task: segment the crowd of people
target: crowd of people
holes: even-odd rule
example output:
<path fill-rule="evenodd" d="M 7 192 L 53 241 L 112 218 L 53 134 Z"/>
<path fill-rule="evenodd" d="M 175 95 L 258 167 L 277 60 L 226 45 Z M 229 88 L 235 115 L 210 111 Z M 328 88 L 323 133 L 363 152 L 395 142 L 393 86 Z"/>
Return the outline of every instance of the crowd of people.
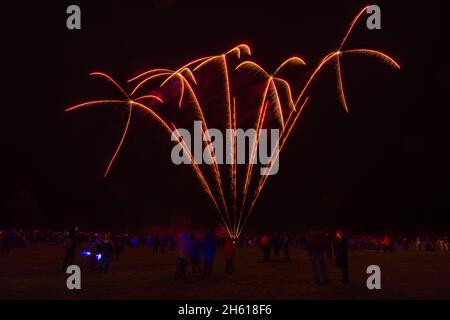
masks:
<path fill-rule="evenodd" d="M 388 247 L 393 250 L 397 251 L 401 250 L 432 251 L 449 251 L 450 249 L 448 236 L 442 236 L 420 235 L 415 236 L 395 235 L 389 235 L 383 234 L 377 236 L 366 234 L 348 236 L 348 244 L 350 250 L 378 250 L 383 251 Z M 68 232 L 59 231 L 41 230 L 28 230 L 16 229 L 4 230 L 0 229 L 0 242 L 5 253 L 14 248 L 30 247 L 34 244 L 53 244 L 60 245 L 66 243 Z M 258 246 L 261 239 L 265 236 L 274 240 L 274 254 L 282 254 L 285 258 L 289 256 L 289 247 L 304 248 L 307 235 L 307 232 L 301 234 L 287 233 L 262 234 L 246 235 L 238 240 L 239 246 L 246 247 L 251 247 Z M 154 254 L 159 250 L 170 249 L 175 250 L 180 236 L 173 233 L 160 235 L 156 234 L 140 234 L 118 233 L 119 234 L 110 234 L 115 237 L 119 237 L 125 241 L 124 245 L 131 247 L 149 247 L 154 248 Z M 80 244 L 86 243 L 104 235 L 104 233 L 78 231 L 77 238 Z M 331 236 L 325 232 L 327 237 Z M 218 240 L 223 242 L 223 238 Z M 289 246 L 285 246 L 288 241 Z"/>
<path fill-rule="evenodd" d="M 449 240 L 447 236 L 436 237 L 420 236 L 413 238 L 385 235 L 381 236 L 357 235 L 346 237 L 340 229 L 334 233 L 317 230 L 302 234 L 281 233 L 250 235 L 235 239 L 223 236 L 218 238 L 212 231 L 205 235 L 182 233 L 177 236 L 168 234 L 164 235 L 152 234 L 142 235 L 105 232 L 101 233 L 89 232 L 81 232 L 77 227 L 73 227 L 67 232 L 8 230 L 0 230 L 1 254 L 9 254 L 12 248 L 24 248 L 31 247 L 36 244 L 59 245 L 64 245 L 65 251 L 62 266 L 63 271 L 73 263 L 78 253 L 86 256 L 86 268 L 91 272 L 107 273 L 110 267 L 110 262 L 118 260 L 125 248 L 137 248 L 142 247 L 149 248 L 152 254 L 156 255 L 165 251 L 177 251 L 175 274 L 177 278 L 185 277 L 188 273 L 208 276 L 212 274 L 216 256 L 217 247 L 221 247 L 225 257 L 224 265 L 226 273 L 232 273 L 235 252 L 237 247 L 256 247 L 261 250 L 262 262 L 277 261 L 290 261 L 290 247 L 306 250 L 310 258 L 315 284 L 330 284 L 325 259 L 335 258 L 336 265 L 341 271 L 342 283 L 349 283 L 348 264 L 348 250 L 375 250 L 390 253 L 401 250 L 434 251 L 449 252 Z"/>

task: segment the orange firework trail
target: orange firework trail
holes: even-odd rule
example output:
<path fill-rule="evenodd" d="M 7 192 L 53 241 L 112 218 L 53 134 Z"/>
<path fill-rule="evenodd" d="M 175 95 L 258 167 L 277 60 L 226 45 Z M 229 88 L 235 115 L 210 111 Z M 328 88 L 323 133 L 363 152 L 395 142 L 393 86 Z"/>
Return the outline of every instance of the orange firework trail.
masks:
<path fill-rule="evenodd" d="M 349 111 L 348 104 L 343 83 L 342 64 L 342 56 L 356 54 L 374 57 L 395 68 L 401 69 L 396 61 L 383 52 L 367 48 L 344 49 L 353 30 L 368 7 L 364 7 L 354 18 L 336 50 L 325 55 L 311 71 L 310 75 L 301 87 L 280 76 L 285 70 L 306 66 L 304 60 L 298 57 L 291 57 L 280 64 L 272 75 L 255 62 L 242 58 L 251 56 L 251 48 L 244 44 L 238 45 L 225 53 L 203 57 L 189 62 L 177 69 L 157 68 L 146 71 L 128 80 L 128 84 L 133 85 L 129 94 L 118 83 L 105 73 L 95 72 L 90 75 L 103 78 L 113 85 L 125 99 L 105 99 L 89 101 L 70 107 L 65 111 L 71 111 L 99 106 L 123 106 L 128 115 L 121 137 L 105 170 L 105 177 L 108 175 L 125 141 L 132 123 L 132 109 L 142 110 L 161 126 L 168 135 L 176 138 L 184 154 L 190 161 L 193 172 L 231 237 L 237 238 L 241 235 L 247 221 L 250 217 L 270 175 L 254 175 L 257 153 L 262 130 L 275 127 L 281 130 L 275 149 L 270 151 L 269 164 L 276 162 L 310 98 L 306 94 L 319 73 L 329 64 L 334 64 L 336 75 L 338 97 L 345 111 Z M 199 162 L 195 157 L 179 132 L 175 117 L 166 114 L 180 114 L 176 119 L 200 121 L 203 138 L 202 147 L 211 157 L 211 164 Z M 226 151 L 231 161 L 221 165 L 213 148 L 208 123 L 219 113 L 223 123 L 223 128 L 232 132 L 232 136 L 227 134 Z M 238 145 L 236 131 L 239 125 L 248 126 L 256 132 L 255 138 L 248 147 L 249 161 L 244 165 L 238 164 Z M 257 97 L 253 97 L 255 90 L 246 90 L 233 84 L 238 79 L 257 89 Z M 222 108 L 210 107 L 211 101 L 221 101 Z M 210 77 L 218 77 L 221 81 L 218 86 Z M 299 92 L 295 99 L 292 92 Z M 246 118 L 237 116 L 246 113 Z M 249 121 L 248 114 L 254 115 Z"/>

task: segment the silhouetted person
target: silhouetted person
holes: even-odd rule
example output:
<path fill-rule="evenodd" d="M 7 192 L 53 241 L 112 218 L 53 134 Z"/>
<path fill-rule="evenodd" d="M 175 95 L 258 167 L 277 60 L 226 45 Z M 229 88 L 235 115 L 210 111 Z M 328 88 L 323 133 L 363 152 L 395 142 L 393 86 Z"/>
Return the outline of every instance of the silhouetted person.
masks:
<path fill-rule="evenodd" d="M 422 245 L 421 238 L 418 236 L 417 235 L 416 242 L 416 249 L 417 251 L 421 251 L 422 249 Z"/>
<path fill-rule="evenodd" d="M 154 255 L 158 253 L 160 244 L 160 239 L 158 235 L 154 236 L 153 239 L 152 243 L 153 249 L 153 253 Z"/>
<path fill-rule="evenodd" d="M 123 238 L 120 236 L 114 236 L 113 238 L 114 250 L 114 254 L 115 260 L 118 260 L 125 246 L 125 242 Z"/>
<path fill-rule="evenodd" d="M 235 245 L 234 241 L 230 238 L 227 238 L 227 239 L 224 245 L 224 250 L 226 262 L 225 264 L 226 266 L 225 271 L 226 269 L 226 273 L 231 273 L 232 271 L 233 259 L 235 251 Z"/>
<path fill-rule="evenodd" d="M 184 233 L 180 235 L 178 242 L 178 254 L 176 266 L 176 276 L 185 276 L 188 263 L 189 255 L 191 254 L 190 249 L 188 236 Z"/>
<path fill-rule="evenodd" d="M 283 250 L 285 260 L 288 261 L 290 261 L 289 246 L 289 238 L 285 233 L 281 238 L 282 252 Z"/>
<path fill-rule="evenodd" d="M 10 244 L 12 240 L 12 237 L 10 232 L 8 231 L 4 231 L 4 232 L 1 236 L 0 241 L 1 239 L 1 253 L 4 254 L 9 254 L 10 252 Z"/>
<path fill-rule="evenodd" d="M 78 228 L 74 227 L 69 230 L 67 237 L 66 244 L 66 250 L 62 268 L 64 270 L 66 270 L 68 266 L 72 265 L 73 263 L 76 251 L 77 244 L 77 240 Z"/>
<path fill-rule="evenodd" d="M 385 253 L 394 251 L 391 249 L 393 249 L 392 245 L 392 241 L 390 237 L 386 235 L 383 240 L 383 250 Z"/>
<path fill-rule="evenodd" d="M 333 240 L 332 235 L 327 232 L 325 235 L 326 243 L 326 255 L 327 259 L 332 259 L 333 255 Z"/>
<path fill-rule="evenodd" d="M 164 252 L 166 247 L 167 247 L 168 241 L 167 236 L 162 236 L 164 237 L 160 237 L 160 252 L 162 253 Z"/>
<path fill-rule="evenodd" d="M 99 235 L 98 237 L 97 234 L 89 249 L 91 253 L 88 259 L 88 268 L 90 272 L 93 272 L 98 270 L 98 266 L 99 262 L 97 257 L 100 253 L 101 255 L 102 247 L 102 240 Z"/>
<path fill-rule="evenodd" d="M 274 261 L 279 261 L 280 259 L 280 252 L 282 244 L 281 243 L 281 237 L 279 233 L 278 233 L 274 235 L 273 241 L 274 257 Z"/>
<path fill-rule="evenodd" d="M 193 274 L 202 272 L 201 271 L 200 265 L 201 249 L 201 242 L 193 235 L 191 235 L 191 240 L 193 241 L 192 248 L 191 260 L 192 268 L 192 272 Z"/>
<path fill-rule="evenodd" d="M 270 261 L 271 244 L 271 240 L 268 235 L 263 235 L 263 236 L 260 241 L 260 246 L 263 252 L 263 261 L 266 262 Z"/>
<path fill-rule="evenodd" d="M 215 256 L 216 252 L 216 241 L 213 234 L 212 233 L 208 233 L 205 238 L 203 242 L 203 247 L 205 255 L 204 260 L 204 267 L 203 274 L 205 275 L 209 275 L 212 273 L 212 269 Z"/>
<path fill-rule="evenodd" d="M 114 251 L 113 243 L 112 242 L 109 236 L 110 235 L 105 234 L 101 247 L 99 263 L 99 273 L 103 273 L 101 272 L 107 273 L 109 270 L 109 264 L 113 257 Z"/>
<path fill-rule="evenodd" d="M 343 237 L 343 233 L 340 229 L 336 233 L 336 237 L 334 241 L 334 250 L 336 258 L 336 267 L 340 268 L 342 273 L 342 283 L 348 283 L 349 281 L 348 270 L 348 244 L 347 239 Z"/>
<path fill-rule="evenodd" d="M 406 238 L 403 238 L 402 243 L 402 245 L 405 251 L 409 251 L 409 242 L 408 238 L 404 237 Z"/>
<path fill-rule="evenodd" d="M 330 284 L 330 282 L 327 271 L 325 263 L 324 256 L 323 255 L 326 249 L 326 241 L 322 235 L 317 232 L 313 232 L 308 239 L 306 244 L 306 248 L 310 256 L 311 261 L 313 269 L 314 279 L 315 284 L 320 284 L 321 278 L 325 284 Z"/>

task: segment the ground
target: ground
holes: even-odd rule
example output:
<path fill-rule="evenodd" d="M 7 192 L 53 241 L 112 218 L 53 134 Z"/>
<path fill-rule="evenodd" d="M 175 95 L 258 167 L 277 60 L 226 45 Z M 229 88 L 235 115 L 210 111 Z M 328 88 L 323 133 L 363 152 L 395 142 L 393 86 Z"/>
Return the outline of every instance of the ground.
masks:
<path fill-rule="evenodd" d="M 235 260 L 235 272 L 229 276 L 224 273 L 224 257 L 220 249 L 217 255 L 213 277 L 204 279 L 200 276 L 188 274 L 185 279 L 176 280 L 174 276 L 176 253 L 168 251 L 155 256 L 146 248 L 126 249 L 119 261 L 112 263 L 109 274 L 82 272 L 82 289 L 69 291 L 66 287 L 66 273 L 60 270 L 65 248 L 53 246 L 35 246 L 30 249 L 14 249 L 10 255 L 0 255 L 0 299 L 205 299 L 396 299 L 450 299 L 450 254 L 437 252 L 395 252 L 391 254 L 369 251 L 351 251 L 349 256 L 350 264 L 350 285 L 340 284 L 340 275 L 331 259 L 328 263 L 332 286 L 315 286 L 312 280 L 312 272 L 307 255 L 303 250 L 291 249 L 292 261 L 263 263 L 261 253 L 257 248 L 238 248 Z M 366 286 L 366 267 L 373 264 L 379 265 L 382 271 L 381 290 L 368 290 Z M 77 254 L 75 263 L 84 267 L 85 258 Z"/>

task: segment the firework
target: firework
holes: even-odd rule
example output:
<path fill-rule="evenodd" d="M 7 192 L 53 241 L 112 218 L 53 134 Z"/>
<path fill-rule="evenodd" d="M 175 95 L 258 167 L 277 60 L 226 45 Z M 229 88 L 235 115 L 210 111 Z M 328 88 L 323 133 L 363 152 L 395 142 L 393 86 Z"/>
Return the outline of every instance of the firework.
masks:
<path fill-rule="evenodd" d="M 90 75 L 103 78 L 113 85 L 123 96 L 123 100 L 113 100 L 109 99 L 89 101 L 70 107 L 65 111 L 70 111 L 98 106 L 120 105 L 127 113 L 126 122 L 120 139 L 105 170 L 105 177 L 108 175 L 125 141 L 131 125 L 133 110 L 137 108 L 144 111 L 164 129 L 169 136 L 175 136 L 184 153 L 190 160 L 193 172 L 221 219 L 227 231 L 232 238 L 239 238 L 251 214 L 270 175 L 254 175 L 255 160 L 262 128 L 277 127 L 281 132 L 275 148 L 270 155 L 270 164 L 277 160 L 309 100 L 313 98 L 306 95 L 315 78 L 326 65 L 333 64 L 336 70 L 337 90 L 340 101 L 345 111 L 349 111 L 345 90 L 343 84 L 342 55 L 360 54 L 378 58 L 390 66 L 400 68 L 399 64 L 385 53 L 371 49 L 344 49 L 353 29 L 368 7 L 364 7 L 353 19 L 337 50 L 326 54 L 313 70 L 303 85 L 294 84 L 281 76 L 286 70 L 299 67 L 306 68 L 306 62 L 301 57 L 292 57 L 286 60 L 271 74 L 253 61 L 243 59 L 250 57 L 252 53 L 248 45 L 241 44 L 224 53 L 200 58 L 189 62 L 177 69 L 157 68 L 146 71 L 129 79 L 127 84 L 132 85 L 129 95 L 118 83 L 105 73 L 95 72 Z M 201 121 L 202 132 L 205 136 L 204 148 L 211 156 L 212 164 L 198 163 L 178 131 L 175 117 L 171 118 L 161 112 L 162 108 L 173 110 L 174 106 L 182 119 L 190 118 L 195 121 Z M 235 136 L 227 135 L 227 153 L 234 159 L 229 163 L 220 165 L 211 146 L 208 125 L 211 119 L 217 122 L 217 115 L 221 118 L 223 129 L 233 130 Z M 255 128 L 256 137 L 249 147 L 249 161 L 243 166 L 237 164 L 237 151 L 236 128 L 245 126 Z M 206 87 L 205 83 L 214 83 L 214 87 Z M 293 92 L 299 92 L 297 96 L 293 97 Z"/>

